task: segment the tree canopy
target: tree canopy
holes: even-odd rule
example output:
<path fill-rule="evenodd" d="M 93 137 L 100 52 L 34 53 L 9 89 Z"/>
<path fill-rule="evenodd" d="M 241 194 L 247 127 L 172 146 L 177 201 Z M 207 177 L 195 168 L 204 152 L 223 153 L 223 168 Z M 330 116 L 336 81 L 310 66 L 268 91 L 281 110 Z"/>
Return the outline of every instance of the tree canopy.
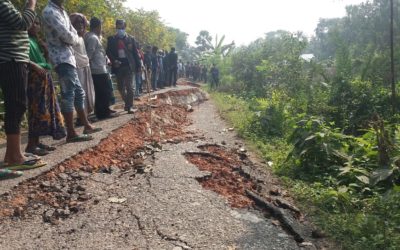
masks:
<path fill-rule="evenodd" d="M 167 26 L 162 20 L 157 11 L 133 10 L 129 9 L 124 6 L 125 0 L 87 0 L 83 1 L 77 0 L 69 0 L 65 2 L 65 9 L 70 14 L 76 12 L 84 14 L 89 19 L 94 16 L 100 18 L 103 22 L 103 32 L 105 36 L 109 36 L 115 32 L 115 19 L 125 19 L 127 22 L 127 31 L 135 37 L 141 44 L 146 45 L 158 46 L 160 48 L 169 49 L 172 45 L 182 49 L 182 43 L 186 44 L 186 36 L 182 36 L 177 30 Z M 41 13 L 49 0 L 38 0 L 36 13 Z M 26 0 L 16 0 L 12 2 L 21 9 Z"/>

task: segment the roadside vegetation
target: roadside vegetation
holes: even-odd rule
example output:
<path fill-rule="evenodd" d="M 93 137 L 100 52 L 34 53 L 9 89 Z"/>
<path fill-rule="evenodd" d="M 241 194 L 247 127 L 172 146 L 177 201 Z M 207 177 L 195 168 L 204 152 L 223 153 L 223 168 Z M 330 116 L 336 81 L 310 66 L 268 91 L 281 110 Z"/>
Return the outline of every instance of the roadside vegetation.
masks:
<path fill-rule="evenodd" d="M 389 1 L 375 0 L 359 5 L 348 7 L 346 17 L 320 20 L 314 38 L 308 39 L 302 34 L 283 31 L 272 32 L 248 45 L 233 49 L 228 55 L 215 54 L 205 58 L 206 63 L 217 62 L 221 72 L 222 85 L 216 90 L 211 90 L 211 95 L 225 118 L 232 123 L 238 132 L 259 150 L 267 163 L 284 182 L 321 228 L 331 236 L 344 249 L 400 249 L 400 144 L 399 107 L 398 97 L 393 103 L 390 82 Z M 395 44 L 395 61 L 400 62 L 400 44 Z M 399 22 L 397 5 L 395 23 Z M 399 41 L 400 37 L 398 31 L 394 41 Z M 399 73 L 399 63 L 394 70 Z M 313 54 L 313 58 L 304 54 Z"/>
<path fill-rule="evenodd" d="M 317 27 L 315 36 L 309 39 L 301 33 L 292 33 L 281 30 L 270 33 L 246 46 L 236 47 L 234 42 L 226 43 L 224 36 L 214 38 L 206 31 L 201 31 L 194 47 L 187 44 L 187 34 L 164 23 L 156 11 L 130 10 L 124 7 L 125 0 L 70 0 L 65 2 L 67 11 L 81 12 L 88 17 L 96 16 L 104 19 L 104 37 L 114 33 L 115 18 L 125 18 L 128 24 L 127 31 L 136 37 L 143 46 L 150 44 L 166 50 L 175 45 L 183 61 L 198 61 L 209 66 L 214 62 L 220 70 L 221 86 L 210 91 L 222 114 L 249 143 L 258 149 L 268 165 L 284 182 L 321 228 L 340 244 L 343 249 L 400 249 L 400 129 L 399 122 L 400 107 L 398 99 L 392 100 L 390 65 L 389 0 L 371 0 L 362 4 L 347 7 L 347 14 L 344 18 L 321 19 Z M 400 5 L 396 4 L 395 13 L 395 41 L 400 41 L 399 22 L 399 11 Z M 395 72 L 400 72 L 400 43 L 395 43 Z M 48 0 L 38 0 L 39 14 Z M 15 5 L 23 6 L 25 0 L 14 0 Z"/>

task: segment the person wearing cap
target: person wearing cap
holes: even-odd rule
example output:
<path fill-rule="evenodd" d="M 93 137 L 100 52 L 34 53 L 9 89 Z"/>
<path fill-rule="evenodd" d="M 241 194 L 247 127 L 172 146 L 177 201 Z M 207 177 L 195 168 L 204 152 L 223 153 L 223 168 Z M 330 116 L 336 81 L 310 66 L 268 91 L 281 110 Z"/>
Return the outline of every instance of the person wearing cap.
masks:
<path fill-rule="evenodd" d="M 50 60 L 54 66 L 61 86 L 61 110 L 65 120 L 65 124 L 67 128 L 67 142 L 78 142 L 92 140 L 93 138 L 90 134 L 101 131 L 101 128 L 97 128 L 89 123 L 85 109 L 85 92 L 79 79 L 76 66 L 77 65 L 74 53 L 73 46 L 79 43 L 79 37 L 76 30 L 72 25 L 69 17 L 63 7 L 64 0 L 50 0 L 42 12 L 45 35 L 48 46 Z M 80 120 L 84 126 L 83 134 L 79 135 L 75 129 L 73 121 L 74 107 Z"/>
<path fill-rule="evenodd" d="M 112 36 L 108 37 L 107 49 L 106 51 L 108 56 L 111 61 L 112 65 L 112 71 L 115 75 L 116 73 L 118 89 L 125 104 L 124 110 L 129 112 L 128 113 L 132 114 L 133 112 L 134 85 L 133 84 L 134 74 L 140 74 L 141 70 L 141 65 L 140 58 L 136 46 L 136 42 L 133 36 L 126 33 L 126 24 L 124 20 L 116 20 L 116 34 Z"/>

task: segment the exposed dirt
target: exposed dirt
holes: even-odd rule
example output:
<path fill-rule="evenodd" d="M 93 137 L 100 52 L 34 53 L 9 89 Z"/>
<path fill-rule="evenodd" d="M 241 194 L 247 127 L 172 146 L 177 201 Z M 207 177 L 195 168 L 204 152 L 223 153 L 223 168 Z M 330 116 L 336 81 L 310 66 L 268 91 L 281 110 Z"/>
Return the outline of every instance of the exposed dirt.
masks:
<path fill-rule="evenodd" d="M 201 86 L 200 84 L 192 82 L 187 79 L 183 79 L 177 83 L 179 84 L 177 85 L 189 86 L 196 87 L 200 88 Z"/>
<path fill-rule="evenodd" d="M 92 176 L 103 176 L 117 178 L 124 178 L 124 185 L 131 185 L 130 181 L 143 179 L 143 182 L 150 191 L 144 191 L 159 199 L 151 190 L 161 182 L 161 188 L 155 194 L 168 193 L 167 197 L 176 197 L 181 194 L 173 194 L 175 188 L 166 189 L 164 181 L 175 182 L 175 179 L 162 179 L 163 171 L 172 172 L 176 170 L 175 162 L 188 147 L 181 148 L 177 156 L 163 151 L 161 144 L 168 143 L 173 147 L 181 146 L 170 144 L 190 141 L 185 145 L 197 145 L 190 148 L 195 151 L 183 153 L 187 160 L 206 173 L 196 174 L 194 178 L 206 189 L 211 190 L 225 197 L 229 204 L 235 208 L 250 208 L 249 211 L 256 209 L 258 214 L 273 217 L 272 224 L 283 229 L 290 235 L 295 236 L 298 231 L 296 225 L 304 219 L 299 211 L 292 203 L 288 194 L 277 185 L 269 175 L 263 174 L 262 167 L 252 162 L 241 144 L 226 143 L 224 135 L 216 141 L 214 133 L 208 141 L 203 134 L 185 130 L 192 122 L 188 117 L 189 108 L 181 103 L 200 99 L 198 91 L 187 89 L 144 97 L 136 103 L 138 110 L 133 120 L 113 132 L 93 148 L 80 152 L 75 156 L 61 163 L 48 172 L 21 183 L 11 191 L 0 197 L 0 222 L 5 224 L 14 220 L 28 222 L 33 218 L 55 225 L 63 221 L 61 228 L 72 217 L 86 216 L 85 210 L 92 211 L 92 204 L 99 205 L 105 199 L 96 193 L 90 183 L 94 183 L 100 186 L 110 185 Z M 158 174 L 154 174 L 155 165 L 148 165 L 146 158 L 154 161 L 164 153 L 163 163 L 172 160 L 171 170 L 158 169 Z M 187 243 L 161 231 L 156 227 L 158 236 L 169 241 Z M 142 226 L 148 212 L 145 208 L 141 219 L 134 213 L 140 231 L 144 232 L 146 228 Z M 267 205 L 262 206 L 250 195 L 249 191 L 260 197 Z M 189 205 L 194 207 L 200 204 L 196 199 L 188 198 Z M 194 168 L 181 158 L 185 164 L 178 164 L 185 169 Z M 206 110 L 204 117 L 200 116 L 203 121 L 208 121 L 209 110 Z M 180 81 L 179 85 L 191 85 L 190 82 Z M 202 139 L 206 144 L 196 147 L 200 143 L 198 139 Z M 224 145 L 212 144 L 219 140 Z M 133 213 L 129 208 L 126 214 Z M 295 240 L 302 242 L 303 238 Z M 233 223 L 226 223 L 231 227 Z M 157 208 L 155 214 L 159 215 Z"/>
<path fill-rule="evenodd" d="M 247 208 L 254 205 L 254 201 L 247 197 L 246 190 L 256 191 L 258 185 L 250 178 L 242 173 L 239 168 L 241 160 L 239 155 L 231 151 L 228 151 L 220 146 L 212 145 L 206 145 L 199 148 L 208 153 L 198 152 L 189 152 L 185 155 L 188 161 L 197 166 L 201 170 L 210 172 L 211 176 L 204 178 L 198 180 L 205 189 L 214 191 L 226 197 L 232 207 L 241 208 Z"/>
<path fill-rule="evenodd" d="M 85 192 L 85 188 L 79 185 L 80 180 L 90 177 L 89 173 L 98 171 L 111 172 L 113 167 L 125 169 L 141 167 L 141 163 L 151 149 L 152 145 L 156 145 L 161 142 L 179 142 L 191 137 L 189 133 L 184 133 L 182 129 L 191 122 L 187 118 L 187 110 L 182 107 L 161 104 L 160 99 L 152 100 L 150 104 L 139 103 L 138 107 L 139 111 L 135 114 L 135 118 L 131 122 L 116 130 L 108 137 L 101 141 L 96 147 L 86 150 L 63 162 L 49 172 L 30 180 L 25 181 L 8 193 L 0 197 L 0 220 L 12 216 L 20 217 L 25 215 L 29 208 L 34 209 L 40 206 L 45 205 L 58 210 L 50 215 L 44 214 L 43 220 L 51 223 L 55 214 L 57 218 L 67 217 L 70 213 L 75 213 L 81 210 L 84 203 L 92 198 L 90 194 Z"/>

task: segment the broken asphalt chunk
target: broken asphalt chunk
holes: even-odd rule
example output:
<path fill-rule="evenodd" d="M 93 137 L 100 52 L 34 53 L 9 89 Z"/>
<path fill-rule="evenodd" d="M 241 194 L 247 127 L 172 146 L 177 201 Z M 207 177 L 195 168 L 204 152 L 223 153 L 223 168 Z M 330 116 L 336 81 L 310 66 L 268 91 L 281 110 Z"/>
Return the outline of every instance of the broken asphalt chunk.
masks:
<path fill-rule="evenodd" d="M 107 200 L 111 203 L 123 203 L 128 199 L 124 198 L 112 197 Z"/>
<path fill-rule="evenodd" d="M 303 228 L 302 230 L 302 225 L 289 213 L 273 204 L 257 194 L 249 190 L 246 190 L 246 192 L 247 196 L 253 200 L 259 206 L 265 209 L 270 212 L 272 216 L 278 220 L 281 224 L 294 238 L 297 242 L 304 242 L 305 237 L 303 236 L 304 232 Z"/>

